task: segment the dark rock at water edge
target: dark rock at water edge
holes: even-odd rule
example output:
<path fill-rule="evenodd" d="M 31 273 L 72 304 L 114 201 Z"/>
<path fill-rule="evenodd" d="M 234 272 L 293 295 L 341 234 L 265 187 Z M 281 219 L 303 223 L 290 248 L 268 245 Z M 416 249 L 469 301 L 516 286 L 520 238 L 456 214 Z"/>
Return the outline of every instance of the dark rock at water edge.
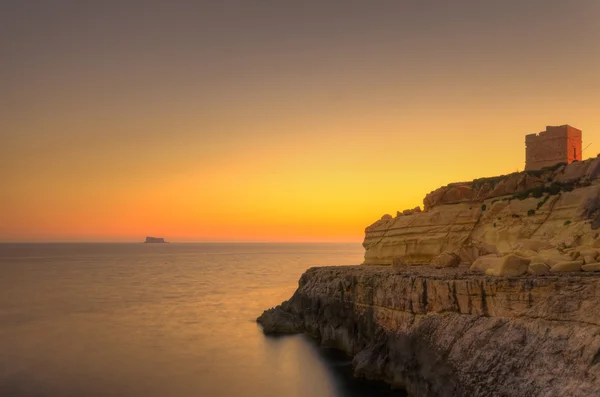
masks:
<path fill-rule="evenodd" d="M 304 330 L 303 324 L 299 317 L 293 314 L 288 312 L 283 308 L 287 306 L 287 301 L 278 306 L 265 311 L 261 316 L 257 318 L 257 322 L 262 325 L 264 333 L 268 335 L 289 334 L 295 334 L 303 332 Z"/>
<path fill-rule="evenodd" d="M 290 300 L 273 309 L 265 311 L 257 320 L 264 328 L 265 333 L 306 333 L 318 339 L 323 346 L 336 348 L 352 356 L 355 376 L 385 381 L 394 386 L 404 388 L 413 396 L 600 396 L 600 276 L 593 274 L 569 274 L 504 278 L 489 277 L 460 268 L 434 269 L 419 266 L 406 269 L 396 269 L 384 266 L 343 266 L 336 267 L 311 268 L 301 277 L 298 289 Z"/>

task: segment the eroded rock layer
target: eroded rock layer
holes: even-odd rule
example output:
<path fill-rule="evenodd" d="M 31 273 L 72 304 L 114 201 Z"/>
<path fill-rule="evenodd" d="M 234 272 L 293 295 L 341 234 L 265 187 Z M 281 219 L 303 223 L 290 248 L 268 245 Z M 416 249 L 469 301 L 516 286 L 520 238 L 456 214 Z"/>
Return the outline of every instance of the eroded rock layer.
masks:
<path fill-rule="evenodd" d="M 427 266 L 413 266 L 400 269 L 388 266 L 313 267 L 301 277 L 298 289 L 292 298 L 276 308 L 268 310 L 258 319 L 266 333 L 281 332 L 286 333 L 305 332 L 319 338 L 325 346 L 338 348 L 353 356 L 353 364 L 357 375 L 382 380 L 407 389 L 414 396 L 600 396 L 600 277 L 593 273 L 527 276 L 504 278 L 484 276 L 465 267 L 438 269 Z"/>
<path fill-rule="evenodd" d="M 480 256 L 490 254 L 501 256 L 521 250 L 519 254 L 529 258 L 538 254 L 541 249 L 553 249 L 558 252 L 547 253 L 541 261 L 551 267 L 547 256 L 566 255 L 568 250 L 578 248 L 584 249 L 600 247 L 598 228 L 600 224 L 600 158 L 559 166 L 544 170 L 525 172 L 445 186 L 427 195 L 424 201 L 424 211 L 411 210 L 400 212 L 394 217 L 388 215 L 366 228 L 364 241 L 365 255 L 364 265 L 388 265 L 396 263 L 413 264 L 440 263 L 435 258 L 445 253 L 459 255 L 463 263 L 472 264 Z"/>

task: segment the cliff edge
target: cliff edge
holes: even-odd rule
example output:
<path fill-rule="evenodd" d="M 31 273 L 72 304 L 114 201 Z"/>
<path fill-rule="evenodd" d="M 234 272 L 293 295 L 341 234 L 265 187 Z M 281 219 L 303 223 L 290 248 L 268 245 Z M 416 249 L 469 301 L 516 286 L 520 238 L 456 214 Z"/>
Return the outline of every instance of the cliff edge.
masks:
<path fill-rule="evenodd" d="M 323 345 L 339 349 L 352 356 L 356 375 L 381 380 L 405 389 L 414 396 L 546 396 L 600 396 L 600 233 L 600 157 L 582 162 L 447 185 L 425 196 L 424 207 L 384 216 L 365 230 L 365 259 L 363 265 L 311 268 L 301 277 L 298 289 L 290 300 L 264 312 L 258 319 L 265 333 L 306 333 L 320 340 Z"/>
<path fill-rule="evenodd" d="M 438 267 L 476 264 L 473 268 L 504 276 L 496 258 L 512 254 L 527 258 L 537 266 L 537 272 L 573 270 L 577 265 L 564 265 L 565 262 L 579 261 L 579 270 L 600 270 L 600 265 L 583 267 L 597 263 L 600 233 L 596 230 L 600 225 L 600 157 L 584 161 L 560 165 L 537 171 L 528 171 L 445 186 L 430 193 L 424 198 L 424 210 L 417 209 L 398 212 L 397 216 L 386 215 L 366 229 L 364 242 L 365 256 L 364 265 L 415 264 L 430 264 Z M 520 274 L 529 271 L 526 266 Z"/>
<path fill-rule="evenodd" d="M 291 299 L 276 308 L 268 310 L 258 319 L 266 333 L 286 333 L 305 332 L 321 340 L 323 346 L 334 347 L 352 355 L 356 375 L 385 381 L 395 386 L 404 388 L 413 396 L 548 396 L 585 396 L 600 395 L 600 278 L 593 273 L 565 274 L 547 276 L 493 277 L 477 274 L 465 268 L 435 270 L 428 266 L 415 266 L 408 269 L 395 269 L 387 266 L 312 267 L 301 277 L 298 289 Z"/>

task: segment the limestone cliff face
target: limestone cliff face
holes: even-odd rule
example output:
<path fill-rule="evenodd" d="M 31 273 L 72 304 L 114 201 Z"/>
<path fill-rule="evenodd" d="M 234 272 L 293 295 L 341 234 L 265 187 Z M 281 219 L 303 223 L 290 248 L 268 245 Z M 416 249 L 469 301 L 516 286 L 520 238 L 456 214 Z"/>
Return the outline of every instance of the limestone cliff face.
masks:
<path fill-rule="evenodd" d="M 547 170 L 523 172 L 495 178 L 486 178 L 467 183 L 448 185 L 427 195 L 424 201 L 425 212 L 412 211 L 400 213 L 394 218 L 388 215 L 366 228 L 363 245 L 365 249 L 365 265 L 393 264 L 397 259 L 412 264 L 422 264 L 430 262 L 437 256 L 448 251 L 459 254 L 463 262 L 471 264 L 480 256 L 491 252 L 482 252 L 482 247 L 487 247 L 494 253 L 506 253 L 516 250 L 525 240 L 551 244 L 545 248 L 566 249 L 579 246 L 600 247 L 599 234 L 595 229 L 600 225 L 600 157 L 566 166 L 562 165 Z"/>
<path fill-rule="evenodd" d="M 306 332 L 321 340 L 324 345 L 340 349 L 352 355 L 356 375 L 383 380 L 406 389 L 414 396 L 492 396 L 531 397 L 600 396 L 600 229 L 600 158 L 582 162 L 445 186 L 425 196 L 423 212 L 418 208 L 384 216 L 365 230 L 365 266 L 312 268 L 304 274 L 293 297 L 276 308 L 268 310 L 258 319 L 266 332 Z"/>
<path fill-rule="evenodd" d="M 471 182 L 453 183 L 438 189 L 426 195 L 424 199 L 424 207 L 426 211 L 438 205 L 453 204 L 463 202 L 481 202 L 485 200 L 514 194 L 552 183 L 565 184 L 581 182 L 588 182 L 600 178 L 600 157 L 580 162 L 575 162 L 568 165 L 562 164 L 540 170 L 519 172 L 501 176 L 477 179 Z"/>
<path fill-rule="evenodd" d="M 435 269 L 428 266 L 417 266 L 398 269 L 388 266 L 313 267 L 301 277 L 298 289 L 292 298 L 276 308 L 266 311 L 258 320 L 267 332 L 306 332 L 320 339 L 323 345 L 340 349 L 352 355 L 356 374 L 385 381 L 406 388 L 413 396 L 547 396 L 600 396 L 600 278 L 593 273 L 507 278 L 490 277 L 474 273 L 467 268 Z"/>

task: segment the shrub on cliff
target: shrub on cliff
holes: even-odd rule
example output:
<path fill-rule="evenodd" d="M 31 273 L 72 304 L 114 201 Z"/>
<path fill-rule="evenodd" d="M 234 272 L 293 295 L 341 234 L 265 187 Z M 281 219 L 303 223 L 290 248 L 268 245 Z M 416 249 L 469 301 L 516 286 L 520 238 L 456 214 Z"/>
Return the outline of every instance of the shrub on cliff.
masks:
<path fill-rule="evenodd" d="M 528 170 L 524 171 L 527 175 L 539 177 L 543 175 L 547 170 L 543 168 L 539 170 Z"/>
<path fill-rule="evenodd" d="M 561 162 L 554 165 L 542 168 L 542 169 L 551 171 L 555 171 L 559 169 L 560 167 L 565 166 L 568 164 L 564 162 Z"/>
<path fill-rule="evenodd" d="M 531 189 L 531 195 L 536 198 L 541 198 L 544 193 L 545 187 L 543 186 L 538 186 Z"/>
<path fill-rule="evenodd" d="M 551 195 L 555 195 L 561 192 L 561 186 L 559 183 L 555 182 L 553 182 L 550 186 L 546 188 L 546 191 Z"/>
<path fill-rule="evenodd" d="M 548 200 L 550 196 L 548 195 L 546 195 L 543 200 L 539 201 L 537 205 L 537 209 L 540 209 Z"/>
<path fill-rule="evenodd" d="M 513 194 L 512 198 L 515 199 L 523 200 L 531 196 L 538 198 L 542 197 L 546 192 L 550 195 L 555 195 L 561 192 L 568 192 L 572 191 L 575 187 L 574 183 L 569 183 L 553 182 L 549 185 L 545 186 L 537 186 L 533 188 L 524 190 Z"/>
<path fill-rule="evenodd" d="M 513 195 L 512 198 L 523 200 L 529 197 L 530 191 L 531 190 L 523 190 L 525 191 L 518 192 Z"/>
<path fill-rule="evenodd" d="M 502 175 L 494 177 L 481 178 L 473 180 L 471 184 L 471 187 L 476 190 L 482 187 L 487 183 L 490 187 L 493 190 L 496 185 L 500 182 L 513 174 L 509 174 L 507 175 Z"/>

